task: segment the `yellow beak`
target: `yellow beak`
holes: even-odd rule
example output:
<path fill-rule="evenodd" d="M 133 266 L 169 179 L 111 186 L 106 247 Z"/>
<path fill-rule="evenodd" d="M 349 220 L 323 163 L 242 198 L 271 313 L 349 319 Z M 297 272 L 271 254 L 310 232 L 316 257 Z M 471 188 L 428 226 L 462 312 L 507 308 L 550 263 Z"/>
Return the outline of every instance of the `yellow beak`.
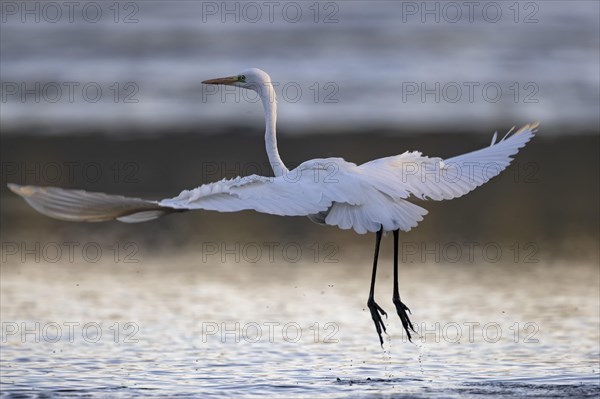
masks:
<path fill-rule="evenodd" d="M 237 76 L 231 76 L 229 77 L 225 77 L 213 79 L 206 80 L 201 83 L 205 84 L 213 84 L 232 85 L 238 82 L 239 80 Z"/>

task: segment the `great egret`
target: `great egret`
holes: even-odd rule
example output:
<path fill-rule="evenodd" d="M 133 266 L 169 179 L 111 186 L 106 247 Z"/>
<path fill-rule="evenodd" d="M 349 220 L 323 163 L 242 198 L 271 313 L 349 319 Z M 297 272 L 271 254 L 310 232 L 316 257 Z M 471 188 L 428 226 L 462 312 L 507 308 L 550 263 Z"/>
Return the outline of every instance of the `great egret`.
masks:
<path fill-rule="evenodd" d="M 381 345 L 383 341 L 382 334 L 386 329 L 381 316 L 388 314 L 374 301 L 374 294 L 379 248 L 383 232 L 394 232 L 394 275 L 393 302 L 409 339 L 415 330 L 407 313 L 411 311 L 400 299 L 398 284 L 398 230 L 408 231 L 417 225 L 428 211 L 406 200 L 412 195 L 420 199 L 445 200 L 462 196 L 496 176 L 510 164 L 512 157 L 534 136 L 538 123 L 528 124 L 497 142 L 495 134 L 489 147 L 444 160 L 440 158 L 429 158 L 416 151 L 378 159 L 359 165 L 337 158 L 315 159 L 306 161 L 290 172 L 279 155 L 276 139 L 276 98 L 270 75 L 259 69 L 253 68 L 242 71 L 239 75 L 203 81 L 204 84 L 229 85 L 256 91 L 264 107 L 266 128 L 265 135 L 266 150 L 275 178 L 253 175 L 201 185 L 194 189 L 182 191 L 177 197 L 155 201 L 84 191 L 47 187 L 8 185 L 11 190 L 22 197 L 36 210 L 50 217 L 70 221 L 96 222 L 114 220 L 131 223 L 148 221 L 169 213 L 200 209 L 227 212 L 250 210 L 282 216 L 307 216 L 316 223 L 354 229 L 359 234 L 370 232 L 376 233 L 375 249 L 368 305 Z"/>

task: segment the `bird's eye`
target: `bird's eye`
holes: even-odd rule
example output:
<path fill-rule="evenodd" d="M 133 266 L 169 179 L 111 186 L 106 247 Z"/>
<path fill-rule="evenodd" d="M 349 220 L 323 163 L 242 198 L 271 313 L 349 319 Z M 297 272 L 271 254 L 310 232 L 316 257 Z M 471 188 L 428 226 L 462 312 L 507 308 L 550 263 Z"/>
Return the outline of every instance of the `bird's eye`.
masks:
<path fill-rule="evenodd" d="M 246 78 L 245 75 L 239 75 L 238 78 L 239 81 L 245 82 Z"/>

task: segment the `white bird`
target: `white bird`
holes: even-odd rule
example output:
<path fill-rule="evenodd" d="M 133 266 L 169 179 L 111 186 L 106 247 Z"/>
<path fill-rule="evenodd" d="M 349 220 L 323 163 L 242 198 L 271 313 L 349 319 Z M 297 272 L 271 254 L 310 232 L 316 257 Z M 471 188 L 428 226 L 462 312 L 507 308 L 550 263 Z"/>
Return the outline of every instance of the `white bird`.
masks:
<path fill-rule="evenodd" d="M 252 68 L 233 76 L 203 81 L 204 84 L 228 85 L 256 91 L 264 107 L 266 128 L 265 133 L 266 151 L 275 177 L 253 175 L 205 184 L 193 189 L 182 191 L 177 197 L 154 201 L 80 190 L 69 190 L 52 187 L 23 186 L 8 184 L 11 190 L 25 199 L 35 210 L 54 218 L 69 221 L 96 222 L 114 220 L 131 223 L 148 221 L 170 213 L 201 209 L 225 212 L 253 210 L 263 213 L 285 216 L 307 216 L 317 223 L 353 230 L 360 234 L 371 232 L 377 233 L 368 305 L 381 345 L 383 345 L 382 332 L 386 331 L 381 315 L 388 315 L 374 300 L 374 293 L 379 247 L 383 232 L 394 232 L 394 277 L 393 302 L 409 339 L 414 328 L 408 316 L 409 309 L 400 299 L 398 284 L 398 230 L 408 231 L 417 225 L 427 213 L 425 209 L 408 201 L 411 196 L 421 199 L 446 200 L 463 196 L 497 175 L 509 165 L 513 156 L 534 136 L 538 123 L 528 124 L 497 142 L 495 134 L 489 147 L 447 159 L 425 156 L 415 151 L 378 159 L 359 165 L 337 158 L 313 159 L 303 163 L 293 170 L 288 170 L 278 152 L 276 137 L 276 95 L 269 75 L 260 69 Z"/>

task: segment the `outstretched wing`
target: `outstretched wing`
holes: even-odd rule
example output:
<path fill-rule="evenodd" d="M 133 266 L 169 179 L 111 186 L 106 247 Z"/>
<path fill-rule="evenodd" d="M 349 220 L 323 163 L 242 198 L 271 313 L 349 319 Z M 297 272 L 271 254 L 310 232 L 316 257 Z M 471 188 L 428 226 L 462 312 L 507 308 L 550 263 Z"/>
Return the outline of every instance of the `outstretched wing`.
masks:
<path fill-rule="evenodd" d="M 264 213 L 291 216 L 304 216 L 324 211 L 331 206 L 331 202 L 322 196 L 317 187 L 300 180 L 293 182 L 286 181 L 283 177 L 272 178 L 253 175 L 242 178 L 231 179 L 203 185 L 193 190 L 185 190 L 176 198 L 154 201 L 80 190 L 72 190 L 53 187 L 21 186 L 14 184 L 7 185 L 11 190 L 22 197 L 35 209 L 45 215 L 61 220 L 95 222 L 114 220 L 131 223 L 148 221 L 170 213 L 198 209 L 213 210 L 223 212 L 233 212 L 243 210 L 253 210 Z"/>
<path fill-rule="evenodd" d="M 395 198 L 407 198 L 411 195 L 424 199 L 441 200 L 453 199 L 464 195 L 490 180 L 504 170 L 511 162 L 513 157 L 534 135 L 539 124 L 533 123 L 524 126 L 513 134 L 509 133 L 497 143 L 495 134 L 489 147 L 444 160 L 440 158 L 422 156 L 421 152 L 406 152 L 400 155 L 378 159 L 359 166 L 362 171 L 370 176 L 371 180 L 377 189 Z"/>
<path fill-rule="evenodd" d="M 94 222 L 114 220 L 120 220 L 128 222 L 139 222 L 153 219 L 175 210 L 162 207 L 155 201 L 150 201 L 141 199 L 81 190 L 72 190 L 53 187 L 23 186 L 9 183 L 8 187 L 15 193 L 25 199 L 27 203 L 40 213 L 60 220 Z"/>
<path fill-rule="evenodd" d="M 296 180 L 290 180 L 288 176 L 272 177 L 266 177 L 255 175 L 251 175 L 228 180 L 224 179 L 214 183 L 206 184 L 191 190 L 185 190 L 176 198 L 161 200 L 158 204 L 165 207 L 188 210 L 197 209 L 211 210 L 223 212 L 234 212 L 244 210 L 253 210 L 263 213 L 284 216 L 304 216 L 325 210 L 331 205 L 331 201 L 323 197 L 318 185 L 312 184 L 307 177 L 301 177 Z"/>

